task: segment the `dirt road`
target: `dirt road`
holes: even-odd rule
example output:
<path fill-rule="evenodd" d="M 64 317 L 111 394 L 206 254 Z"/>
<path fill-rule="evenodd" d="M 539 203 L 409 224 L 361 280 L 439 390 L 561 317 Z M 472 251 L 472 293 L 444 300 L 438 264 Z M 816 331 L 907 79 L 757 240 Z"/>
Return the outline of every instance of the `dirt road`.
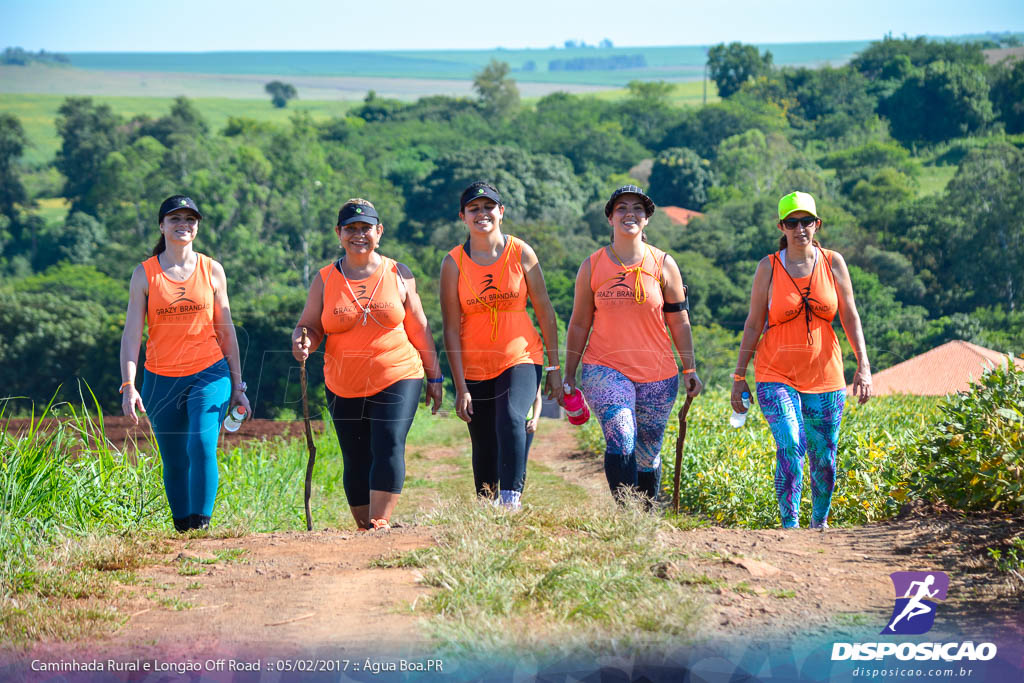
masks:
<path fill-rule="evenodd" d="M 145 562 L 134 585 L 126 585 L 103 607 L 131 615 L 119 631 L 104 637 L 72 643 L 40 643 L 28 657 L 88 656 L 217 658 L 226 655 L 333 653 L 333 657 L 378 651 L 397 656 L 429 653 L 430 640 L 412 606 L 431 590 L 417 582 L 417 570 L 374 567 L 374 560 L 434 543 L 430 527 L 408 526 L 385 534 L 333 529 L 253 535 L 237 538 L 171 538 Z M 695 592 L 708 603 L 700 635 L 707 638 L 779 635 L 823 629 L 884 625 L 894 603 L 890 572 L 908 570 L 942 570 L 951 575 L 950 600 L 942 607 L 961 628 L 979 624 L 1024 639 L 1024 603 L 1008 579 L 996 579 L 980 556 L 985 545 L 1006 531 L 1005 520 L 972 521 L 933 511 L 916 511 L 897 521 L 829 532 L 704 528 L 664 531 L 668 541 L 686 553 L 685 561 L 650 568 L 664 578 L 691 577 Z M 595 456 L 579 453 L 568 423 L 545 420 L 530 459 L 597 496 L 609 496 L 600 462 Z M 426 457 L 444 457 L 446 449 L 436 448 Z"/>

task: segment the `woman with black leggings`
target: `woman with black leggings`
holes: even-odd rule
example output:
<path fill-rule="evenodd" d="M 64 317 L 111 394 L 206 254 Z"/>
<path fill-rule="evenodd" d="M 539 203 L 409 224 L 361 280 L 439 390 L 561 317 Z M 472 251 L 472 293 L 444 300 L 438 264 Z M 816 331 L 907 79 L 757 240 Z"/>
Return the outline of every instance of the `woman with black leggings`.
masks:
<path fill-rule="evenodd" d="M 296 360 L 306 359 L 326 335 L 324 368 L 327 400 L 341 447 L 344 465 L 343 484 L 352 513 L 360 530 L 387 529 L 405 478 L 404 451 L 406 438 L 414 417 L 425 371 L 428 378 L 426 402 L 435 414 L 441 402 L 443 380 L 432 336 L 409 268 L 376 252 L 384 228 L 373 205 L 364 199 L 352 199 L 342 205 L 335 230 L 345 253 L 339 260 L 321 269 L 312 283 L 304 310 L 292 336 L 292 350 Z M 303 340 L 302 328 L 306 328 L 308 336 Z"/>
<path fill-rule="evenodd" d="M 455 409 L 460 418 L 468 423 L 472 444 L 472 461 L 477 492 L 508 509 L 519 509 L 525 479 L 527 446 L 526 416 L 536 396 L 546 347 L 547 351 L 546 383 L 549 397 L 562 401 L 556 320 L 536 253 L 526 242 L 500 232 L 505 209 L 497 189 L 484 182 L 474 182 L 461 195 L 459 216 L 470 232 L 465 242 L 451 250 L 443 260 L 440 283 L 444 338 L 456 390 Z M 544 340 L 543 344 L 526 310 L 527 298 L 532 302 Z"/>

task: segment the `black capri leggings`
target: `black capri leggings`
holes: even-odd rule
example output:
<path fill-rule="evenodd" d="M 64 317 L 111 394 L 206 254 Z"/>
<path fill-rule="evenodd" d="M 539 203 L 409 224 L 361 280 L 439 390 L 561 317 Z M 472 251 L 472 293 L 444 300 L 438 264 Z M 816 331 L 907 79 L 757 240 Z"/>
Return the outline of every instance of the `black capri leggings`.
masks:
<path fill-rule="evenodd" d="M 466 382 L 472 398 L 472 417 L 468 425 L 472 444 L 472 463 L 478 495 L 496 496 L 499 489 L 522 492 L 525 480 L 527 453 L 527 442 L 525 426 L 526 416 L 536 396 L 542 370 L 540 365 L 522 364 L 511 367 L 493 379 Z"/>
<path fill-rule="evenodd" d="M 398 493 L 402 491 L 405 475 L 404 451 L 406 438 L 414 418 L 422 388 L 422 379 L 401 380 L 372 396 L 352 398 L 339 397 L 325 387 L 328 405 L 341 448 L 344 466 L 343 485 L 350 507 L 369 505 L 369 490 Z"/>

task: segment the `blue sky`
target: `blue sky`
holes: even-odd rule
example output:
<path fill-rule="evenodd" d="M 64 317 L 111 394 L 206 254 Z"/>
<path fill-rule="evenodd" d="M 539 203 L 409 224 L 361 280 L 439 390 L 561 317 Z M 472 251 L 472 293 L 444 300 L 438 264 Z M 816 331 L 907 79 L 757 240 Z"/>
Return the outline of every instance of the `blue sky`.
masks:
<path fill-rule="evenodd" d="M 320 50 L 473 49 L 561 46 L 567 38 L 594 44 L 607 37 L 620 46 L 689 45 L 739 41 L 753 43 L 806 42 L 878 39 L 890 31 L 895 35 L 952 35 L 998 31 L 1024 32 L 1024 0 L 860 0 L 835 2 L 828 0 L 654 0 L 626 4 L 604 0 L 511 0 L 505 3 L 392 0 L 248 0 L 244 2 L 221 2 L 217 0 L 182 0 L 175 2 L 96 0 L 0 0 L 0 45 L 64 52 L 109 51 Z"/>

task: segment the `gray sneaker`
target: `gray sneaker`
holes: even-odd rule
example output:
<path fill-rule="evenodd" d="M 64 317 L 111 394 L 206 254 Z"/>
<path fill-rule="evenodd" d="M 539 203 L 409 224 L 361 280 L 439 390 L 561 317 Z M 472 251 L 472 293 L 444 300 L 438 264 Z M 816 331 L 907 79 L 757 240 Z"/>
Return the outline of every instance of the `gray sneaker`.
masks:
<path fill-rule="evenodd" d="M 809 527 L 811 529 L 816 529 L 822 532 L 826 531 L 829 527 L 827 521 L 823 521 L 819 522 L 812 521 Z"/>

